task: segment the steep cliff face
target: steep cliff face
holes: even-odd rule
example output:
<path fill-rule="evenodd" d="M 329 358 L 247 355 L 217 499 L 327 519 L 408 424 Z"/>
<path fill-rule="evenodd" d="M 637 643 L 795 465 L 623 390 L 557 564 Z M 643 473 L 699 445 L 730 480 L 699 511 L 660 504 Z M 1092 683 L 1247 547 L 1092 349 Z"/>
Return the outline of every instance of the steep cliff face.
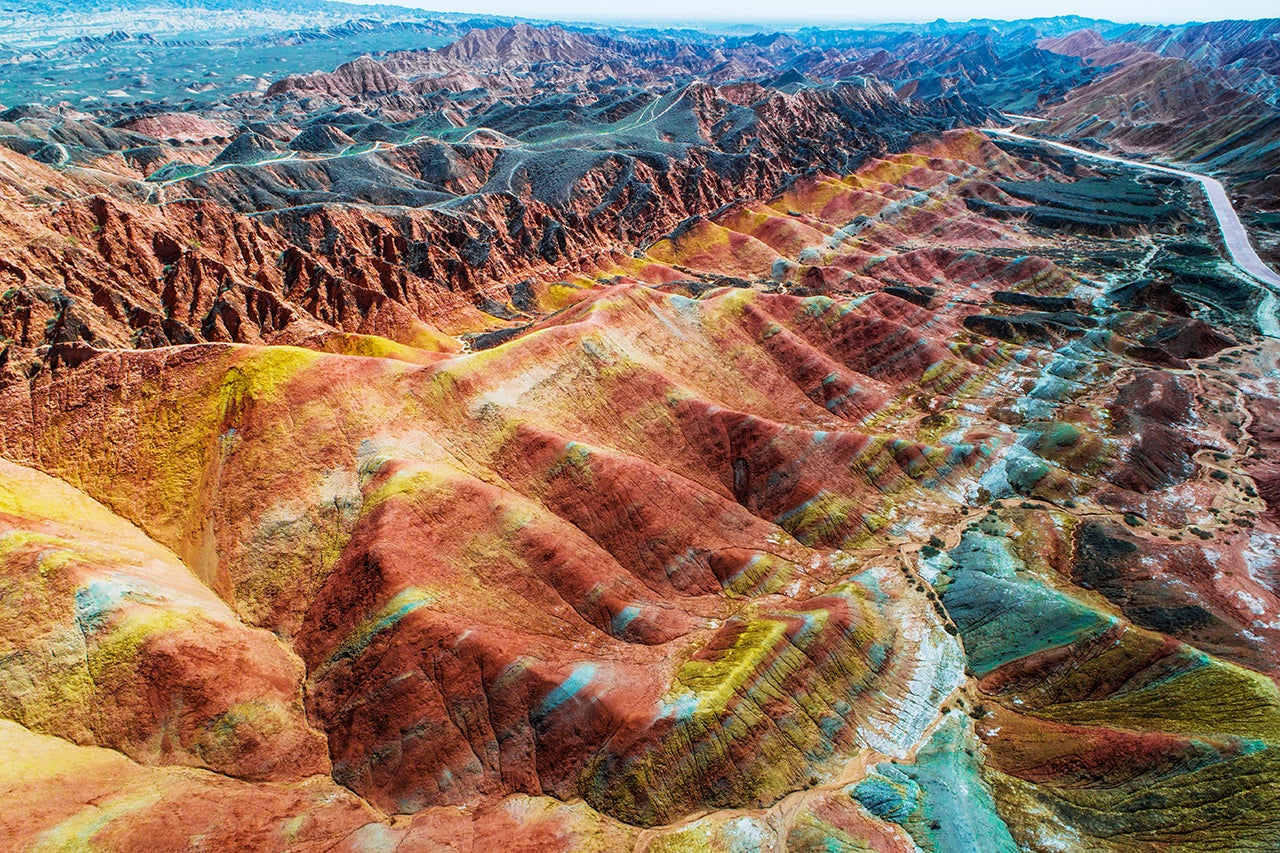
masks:
<path fill-rule="evenodd" d="M 3 215 L 5 309 L 0 314 L 0 331 L 22 348 L 77 341 L 102 347 L 157 346 L 205 341 L 295 343 L 336 332 L 373 334 L 416 346 L 493 324 L 492 306 L 508 302 L 507 283 L 566 274 L 585 256 L 627 251 L 657 239 L 681 222 L 731 202 L 768 197 L 805 169 L 846 170 L 868 155 L 903 147 L 915 133 L 960 121 L 963 116 L 904 102 L 883 85 L 866 81 L 787 93 L 761 87 L 724 91 L 702 83 L 687 86 L 608 121 L 596 110 L 583 110 L 577 137 L 547 141 L 541 123 L 524 128 L 527 142 L 477 129 L 452 142 L 358 118 L 354 124 L 313 124 L 281 143 L 249 128 L 201 163 L 177 164 L 108 180 L 101 172 L 134 160 L 139 138 L 76 118 L 50 118 L 17 128 L 41 150 L 60 145 L 69 159 L 64 171 L 2 148 L 0 158 L 12 177 L 14 206 Z M 381 65 L 364 60 L 339 74 L 373 73 Z M 152 147 L 178 155 L 185 151 L 151 139 Z M 489 108 L 476 123 L 496 117 Z M 515 306 L 496 315 L 509 320 Z"/>

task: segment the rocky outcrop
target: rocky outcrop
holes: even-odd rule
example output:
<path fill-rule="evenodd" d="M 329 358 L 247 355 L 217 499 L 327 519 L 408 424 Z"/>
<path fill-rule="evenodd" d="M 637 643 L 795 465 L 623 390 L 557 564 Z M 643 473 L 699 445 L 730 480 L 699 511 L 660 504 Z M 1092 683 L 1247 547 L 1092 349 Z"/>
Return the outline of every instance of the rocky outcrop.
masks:
<path fill-rule="evenodd" d="M 210 162 L 210 166 L 215 167 L 231 165 L 253 165 L 280 155 L 280 149 L 274 141 L 252 131 L 248 131 L 240 134 Z"/>
<path fill-rule="evenodd" d="M 750 95 L 699 84 L 637 109 L 612 141 L 618 150 L 551 149 L 416 140 L 345 154 L 357 141 L 333 123 L 314 123 L 283 146 L 248 128 L 204 166 L 168 166 L 150 174 L 146 195 L 164 208 L 106 194 L 88 198 L 67 187 L 60 207 L 33 210 L 0 223 L 11 246 L 3 275 L 12 285 L 0 329 L 24 348 L 74 340 L 101 346 L 156 346 L 196 341 L 297 342 L 327 331 L 374 333 L 409 344 L 438 336 L 436 326 L 453 333 L 481 329 L 484 299 L 506 301 L 505 281 L 556 275 L 575 258 L 650 243 L 684 220 L 733 200 L 768 197 L 804 168 L 851 169 L 862 157 L 907 145 L 913 132 L 948 124 L 957 117 L 903 102 L 884 86 L 865 81 L 784 93 L 757 87 Z M 660 133 L 673 141 L 664 154 L 640 154 L 629 148 L 642 134 Z M 359 139 L 402 138 L 392 127 L 368 121 L 347 127 Z M 7 160 L 33 184 L 53 176 L 23 156 Z M 61 281 L 56 289 L 32 284 L 37 281 Z"/>
<path fill-rule="evenodd" d="M 332 73 L 316 72 L 307 75 L 287 77 L 271 85 L 264 94 L 268 97 L 289 94 L 321 93 L 327 95 L 359 98 L 384 95 L 402 91 L 406 88 L 405 82 L 386 70 L 382 64 L 366 56 L 340 66 Z"/>
<path fill-rule="evenodd" d="M 294 150 L 314 154 L 337 154 L 356 141 L 349 136 L 337 129 L 325 124 L 315 124 L 306 128 L 291 140 L 288 147 Z"/>

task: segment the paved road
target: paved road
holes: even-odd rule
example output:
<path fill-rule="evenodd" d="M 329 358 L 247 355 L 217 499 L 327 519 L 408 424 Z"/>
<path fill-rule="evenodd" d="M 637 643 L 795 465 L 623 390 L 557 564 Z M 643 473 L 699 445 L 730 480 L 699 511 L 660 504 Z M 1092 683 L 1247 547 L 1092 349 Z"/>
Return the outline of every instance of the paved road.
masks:
<path fill-rule="evenodd" d="M 1280 306 L 1280 274 L 1264 263 L 1250 244 L 1247 232 L 1220 182 L 1214 178 L 1188 171 L 1136 161 L 1090 151 L 1061 143 L 1024 135 L 1005 129 L 984 129 L 989 134 L 1038 143 L 1043 146 L 1067 151 L 1079 157 L 1115 163 L 1131 167 L 1166 173 L 1197 181 L 1203 187 L 1218 222 L 1231 258 L 1236 265 L 1256 281 L 1265 296 L 1257 309 L 1257 322 L 1262 333 L 1269 337 L 1280 338 L 1280 323 L 1277 319 L 1277 310 Z"/>

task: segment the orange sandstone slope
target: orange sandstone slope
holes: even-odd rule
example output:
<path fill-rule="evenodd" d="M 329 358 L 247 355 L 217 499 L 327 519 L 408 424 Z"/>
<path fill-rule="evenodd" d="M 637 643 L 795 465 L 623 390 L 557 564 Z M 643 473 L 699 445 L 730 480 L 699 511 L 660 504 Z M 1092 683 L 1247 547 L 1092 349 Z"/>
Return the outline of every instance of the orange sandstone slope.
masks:
<path fill-rule="evenodd" d="M 0 579 L 5 595 L 0 777 L 9 796 L 35 805 L 0 816 L 0 835 L 20 849 L 181 849 L 392 850 L 1260 849 L 1280 832 L 1280 700 L 1275 681 L 1280 622 L 1274 485 L 1265 462 L 1275 453 L 1276 344 L 1194 320 L 1169 286 L 1104 279 L 1185 238 L 1196 211 L 1184 189 L 1162 186 L 1152 198 L 1183 213 L 1147 225 L 1052 232 L 1033 224 L 1024 184 L 1072 184 L 1051 162 L 1011 157 L 974 132 L 954 132 L 864 164 L 855 174 L 805 177 L 774 197 L 691 219 L 644 251 L 585 256 L 570 274 L 527 283 L 524 319 L 462 343 L 435 331 L 429 349 L 323 326 L 286 344 L 202 343 L 131 350 L 62 340 L 6 367 L 0 407 Z M 246 275 L 225 254 L 252 220 L 227 215 L 223 236 L 181 254 L 222 257 L 230 276 Z M 103 228 L 166 228 L 167 218 L 141 206 Z M 438 319 L 417 302 L 413 323 Z"/>

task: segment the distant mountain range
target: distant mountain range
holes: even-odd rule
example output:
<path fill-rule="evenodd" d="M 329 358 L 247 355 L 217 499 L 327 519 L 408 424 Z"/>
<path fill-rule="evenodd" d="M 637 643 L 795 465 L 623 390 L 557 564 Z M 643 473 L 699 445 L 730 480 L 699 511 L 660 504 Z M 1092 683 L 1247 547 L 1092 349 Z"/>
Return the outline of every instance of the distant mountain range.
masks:
<path fill-rule="evenodd" d="M 354 17 L 410 16 L 415 17 L 438 17 L 446 14 L 429 12 L 404 6 L 386 5 L 369 5 L 342 3 L 335 0 L 84 0 L 35 0 L 19 3 L 6 0 L 0 6 L 0 10 L 8 12 L 21 12 L 33 15 L 82 14 L 143 9 L 183 11 L 209 10 L 214 11 L 235 11 L 253 13 L 279 12 L 284 13 L 320 13 L 345 14 Z"/>

